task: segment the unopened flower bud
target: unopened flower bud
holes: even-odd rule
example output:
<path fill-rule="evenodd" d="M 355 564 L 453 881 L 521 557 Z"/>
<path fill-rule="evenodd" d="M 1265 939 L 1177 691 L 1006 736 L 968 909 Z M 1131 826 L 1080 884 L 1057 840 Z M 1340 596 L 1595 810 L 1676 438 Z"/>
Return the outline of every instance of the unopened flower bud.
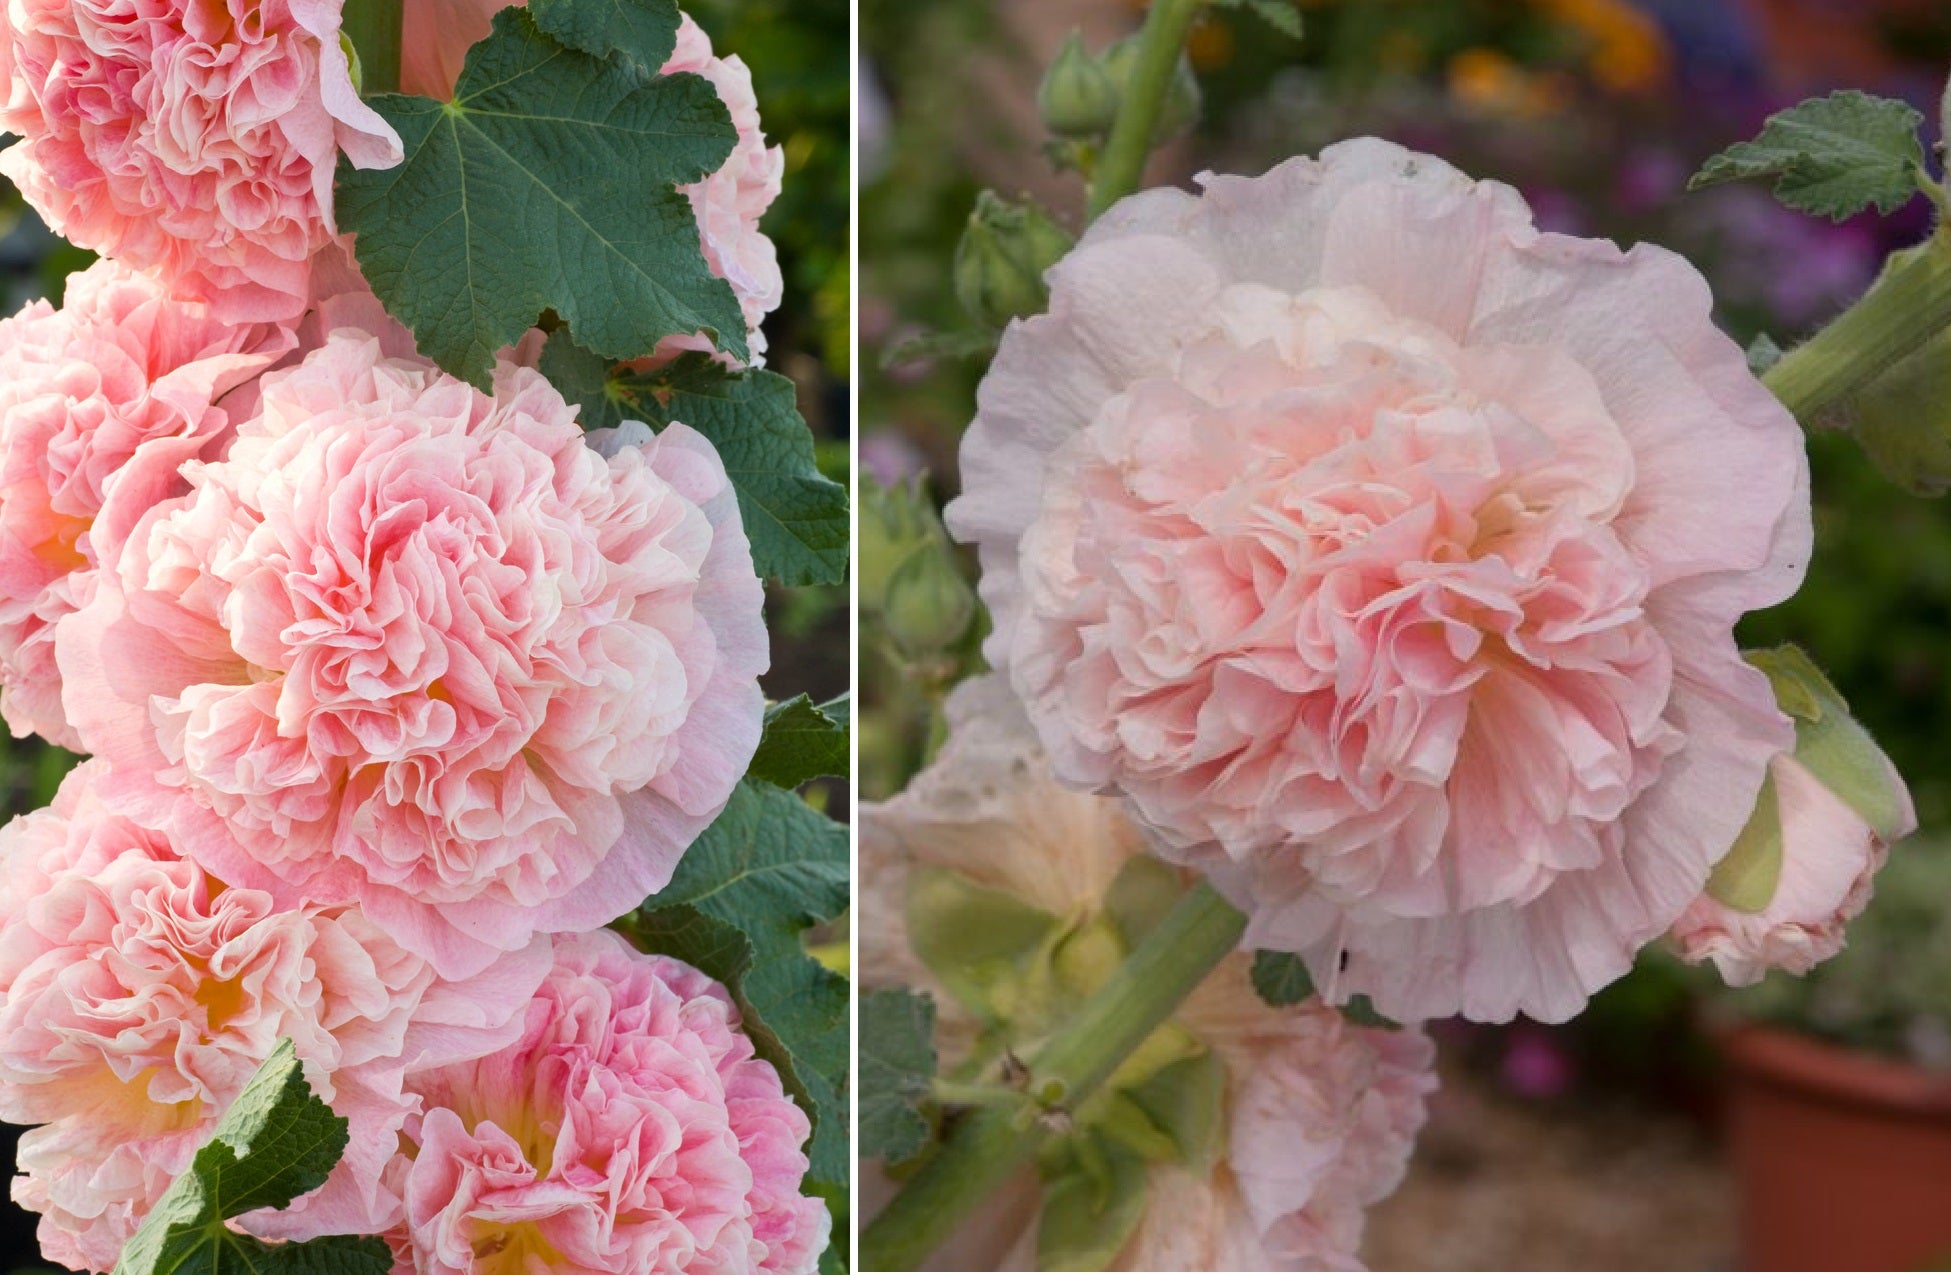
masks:
<path fill-rule="evenodd" d="M 1841 950 L 1844 925 L 1862 911 L 1891 844 L 1915 829 L 1915 814 L 1902 778 L 1867 733 L 1850 715 L 1842 697 L 1800 650 L 1786 647 L 1748 654 L 1749 661 L 1768 674 L 1779 705 L 1796 723 L 1796 748 L 1772 761 L 1752 816 L 1708 880 L 1705 892 L 1687 909 L 1673 930 L 1683 956 L 1692 961 L 1712 959 L 1730 985 L 1750 985 L 1774 967 L 1800 974 Z"/>
<path fill-rule="evenodd" d="M 958 298 L 970 315 L 983 324 L 1000 328 L 1012 318 L 1041 312 L 1047 304 L 1048 293 L 1043 273 L 1072 248 L 1073 239 L 1034 203 L 1012 204 L 985 190 L 979 196 L 955 253 L 953 278 Z"/>
<path fill-rule="evenodd" d="M 916 548 L 897 564 L 887 584 L 883 617 L 886 629 L 898 650 L 913 660 L 941 655 L 966 634 L 975 614 L 975 595 L 944 542 L 936 542 Z"/>
<path fill-rule="evenodd" d="M 1185 132 L 1197 121 L 1201 105 L 1201 93 L 1189 58 L 1182 53 L 1177 61 L 1172 78 L 1166 90 L 1151 140 L 1152 145 L 1158 145 Z M 1133 34 L 1115 43 L 1106 50 L 1103 61 L 1121 100 L 1136 64 L 1141 44 L 1139 34 Z"/>
<path fill-rule="evenodd" d="M 1038 90 L 1038 109 L 1044 125 L 1059 137 L 1085 139 L 1100 137 L 1108 132 L 1116 116 L 1119 98 L 1118 88 L 1102 59 L 1087 52 L 1078 32 L 1074 30 L 1047 71 Z"/>
<path fill-rule="evenodd" d="M 861 609 L 876 614 L 884 609 L 889 582 L 900 563 L 920 547 L 946 541 L 924 474 L 886 488 L 865 472 L 860 475 L 860 513 L 855 568 L 859 583 Z"/>

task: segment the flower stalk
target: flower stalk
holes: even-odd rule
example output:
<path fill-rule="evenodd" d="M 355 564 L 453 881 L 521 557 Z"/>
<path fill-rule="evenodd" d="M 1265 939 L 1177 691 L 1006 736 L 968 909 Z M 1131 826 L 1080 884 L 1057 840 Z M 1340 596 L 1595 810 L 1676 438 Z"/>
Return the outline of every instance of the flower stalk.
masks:
<path fill-rule="evenodd" d="M 1140 35 L 1140 46 L 1106 144 L 1093 173 L 1087 215 L 1092 221 L 1117 201 L 1138 188 L 1167 95 L 1192 26 L 1206 0 L 1154 0 Z"/>
<path fill-rule="evenodd" d="M 1842 415 L 1849 402 L 1882 373 L 1895 366 L 1951 326 L 1951 230 L 1942 225 L 1925 243 L 1890 257 L 1881 275 L 1864 295 L 1809 340 L 1789 352 L 1761 378 L 1804 426 L 1811 429 L 1847 424 Z"/>
<path fill-rule="evenodd" d="M 1203 881 L 1184 896 L 1103 985 L 1031 1061 L 1022 1103 L 983 1106 L 966 1117 L 905 1187 L 861 1233 L 861 1268 L 876 1271 L 915 1271 L 995 1189 L 1032 1158 L 1054 1126 L 1088 1099 L 1240 942 L 1246 918 Z"/>
<path fill-rule="evenodd" d="M 345 0 L 340 29 L 356 51 L 360 73 L 359 87 L 363 96 L 397 92 L 400 86 L 403 10 L 403 0 Z"/>

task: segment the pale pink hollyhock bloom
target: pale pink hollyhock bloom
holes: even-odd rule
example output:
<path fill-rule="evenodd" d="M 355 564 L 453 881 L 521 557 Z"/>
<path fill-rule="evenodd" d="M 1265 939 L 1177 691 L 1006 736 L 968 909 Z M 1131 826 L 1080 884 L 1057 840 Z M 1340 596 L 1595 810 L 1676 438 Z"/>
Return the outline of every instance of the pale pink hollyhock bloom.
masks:
<path fill-rule="evenodd" d="M 773 1066 L 756 1057 L 725 988 L 673 958 L 642 955 L 611 930 L 557 938 L 554 967 L 529 1005 L 522 1038 L 479 1061 L 425 1071 L 408 1080 L 423 1106 L 388 1174 L 406 1199 L 406 1228 L 390 1237 L 405 1269 L 424 1275 L 638 1275 L 642 1272 L 765 1272 L 769 1275 L 805 1275 L 815 1270 L 831 1228 L 824 1202 L 801 1192 L 810 1122 L 785 1094 Z"/>
<path fill-rule="evenodd" d="M 1567 1018 L 1681 914 L 1748 816 L 1769 760 L 1793 741 L 1764 676 L 1741 661 L 1730 632 L 1738 617 L 1795 591 L 1812 538 L 1800 431 L 1711 322 L 1706 283 L 1675 254 L 1537 232 L 1516 192 L 1381 141 L 1363 138 L 1251 178 L 1207 177 L 1203 194 L 1155 190 L 1118 204 L 1050 274 L 1051 310 L 1006 331 L 961 451 L 965 494 L 948 509 L 950 530 L 978 546 L 995 627 L 984 651 L 1022 699 L 1063 783 L 1119 796 L 1171 859 L 1200 868 L 1250 916 L 1250 944 L 1301 953 L 1332 1000 L 1363 992 L 1389 1017 Z"/>
<path fill-rule="evenodd" d="M 756 680 L 768 662 L 761 596 L 731 485 L 711 444 L 680 424 L 606 459 L 585 443 L 573 410 L 538 373 L 502 364 L 489 397 L 415 357 L 387 357 L 378 338 L 342 328 L 296 366 L 261 378 L 259 414 L 241 425 L 225 462 L 188 466 L 190 493 L 147 512 L 91 601 L 57 628 L 66 708 L 84 744 L 110 762 L 112 799 L 167 819 L 182 848 L 227 881 L 270 891 L 281 903 L 358 901 L 367 916 L 450 978 L 467 977 L 536 933 L 586 929 L 610 920 L 666 884 L 682 851 L 722 808 L 756 747 L 764 702 Z"/>
<path fill-rule="evenodd" d="M 369 1232 L 398 1224 L 402 1201 L 380 1181 L 413 1103 L 402 1091 L 402 1071 L 478 1055 L 505 1045 L 523 1029 L 518 1007 L 548 968 L 547 939 L 504 959 L 471 984 L 441 984 L 425 962 L 403 951 L 353 907 L 279 908 L 264 892 L 228 886 L 179 854 L 167 836 L 110 811 L 97 793 L 105 763 L 91 760 L 68 776 L 53 804 L 0 829 L 0 1118 L 40 1126 L 22 1135 L 14 1199 L 43 1216 L 38 1233 L 45 1256 L 78 1269 L 108 1271 L 135 1228 L 280 1039 L 293 1039 L 310 1085 L 350 1123 L 349 1148 L 325 1185 L 283 1214 L 251 1214 L 245 1228 L 270 1238 Z"/>
<path fill-rule="evenodd" d="M 752 364 L 762 364 L 766 345 L 761 322 L 783 299 L 783 278 L 773 243 L 759 228 L 760 219 L 781 191 L 784 172 L 784 148 L 766 145 L 749 69 L 738 56 L 715 57 L 708 34 L 688 15 L 682 15 L 674 52 L 660 69 L 663 74 L 691 72 L 707 78 L 724 104 L 740 136 L 726 163 L 702 181 L 684 187 L 700 227 L 702 247 L 712 274 L 729 282 L 744 312 Z M 444 100 L 452 94 L 468 47 L 489 35 L 493 13 L 510 6 L 502 0 L 410 0 L 404 10 L 402 84 L 405 91 Z M 713 352 L 714 346 L 703 334 L 667 337 L 642 367 L 658 365 L 687 350 Z"/>
<path fill-rule="evenodd" d="M 210 302 L 222 318 L 240 321 L 295 318 L 304 306 L 309 258 L 333 235 L 332 180 L 340 151 L 362 168 L 389 167 L 403 158 L 399 137 L 355 92 L 340 35 L 340 0 L 224 0 L 196 5 L 171 0 L 9 0 L 0 14 L 0 126 L 23 138 L 0 154 L 0 169 L 55 229 L 77 243 L 158 273 L 178 295 Z"/>
<path fill-rule="evenodd" d="M 293 346 L 293 334 L 282 324 L 227 324 L 202 304 L 172 300 L 154 279 L 106 259 L 70 276 L 61 309 L 37 300 L 0 324 L 0 712 L 17 738 L 33 732 L 72 750 L 81 748 L 62 711 L 52 625 L 75 607 L 84 579 L 128 528 L 98 523 L 111 484 L 121 484 L 124 508 L 139 510 L 186 489 L 176 471 L 187 458 L 214 456 L 227 440 L 232 420 L 219 398 L 266 367 Z"/>
<path fill-rule="evenodd" d="M 1890 845 L 1915 829 L 1916 822 L 1907 791 L 1892 765 L 1879 756 L 1901 808 L 1880 825 L 1856 810 L 1791 754 L 1782 754 L 1772 764 L 1772 795 L 1778 813 L 1780 869 L 1773 893 L 1760 910 L 1741 910 L 1705 892 L 1688 907 L 1674 927 L 1673 936 L 1682 956 L 1694 964 L 1711 959 L 1728 984 L 1742 987 L 1758 981 L 1772 968 L 1800 975 L 1842 950 L 1845 924 L 1860 914 L 1872 895 L 1874 877 L 1886 861 Z"/>
<path fill-rule="evenodd" d="M 1279 1270 L 1356 1268 L 1367 1208 L 1390 1194 L 1401 1180 L 1435 1084 L 1433 1042 L 1417 1027 L 1393 1031 L 1356 1026 L 1316 998 L 1285 1010 L 1267 1006 L 1251 986 L 1249 956 L 1231 955 L 1176 1010 L 1172 1020 L 1216 1052 L 1226 1068 L 1226 1142 L 1219 1162 L 1208 1176 L 1164 1164 L 1151 1167 L 1145 1218 L 1111 1265 L 1114 1270 Z M 866 987 L 896 985 L 930 991 L 937 1005 L 937 1047 L 946 1067 L 965 1057 L 985 1025 L 947 991 L 910 948 L 906 914 L 910 872 L 938 868 L 1064 919 L 1097 914 L 1119 869 L 1144 851 L 1144 838 L 1115 801 L 1074 792 L 1057 783 L 1019 706 L 998 678 L 986 675 L 960 685 L 947 703 L 951 734 L 938 757 L 899 796 L 861 808 L 860 979 Z M 931 1269 L 1035 1269 L 1037 1193 L 1028 1173 L 932 1257 Z M 863 1173 L 866 1218 L 893 1189 L 871 1168 Z"/>

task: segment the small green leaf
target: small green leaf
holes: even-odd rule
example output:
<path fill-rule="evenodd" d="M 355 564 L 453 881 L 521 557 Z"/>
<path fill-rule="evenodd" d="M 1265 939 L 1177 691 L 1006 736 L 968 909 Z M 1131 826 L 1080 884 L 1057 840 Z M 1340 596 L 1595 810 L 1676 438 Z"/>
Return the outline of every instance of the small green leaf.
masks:
<path fill-rule="evenodd" d="M 809 1151 L 812 1180 L 843 1189 L 849 1178 L 847 1117 L 842 1095 L 848 1064 L 848 985 L 812 958 L 802 945 L 803 930 L 838 916 L 849 902 L 849 841 L 846 828 L 816 811 L 791 792 L 745 780 L 738 786 L 725 810 L 683 856 L 671 883 L 642 907 L 625 927 L 648 949 L 679 957 L 728 985 L 745 1016 L 745 1026 L 760 1056 L 772 1062 L 815 1124 Z"/>
<path fill-rule="evenodd" d="M 219 1271 L 258 1275 L 387 1275 L 393 1262 L 383 1240 L 336 1236 L 300 1243 L 268 1244 L 227 1228 L 225 1220 L 259 1209 L 280 1209 L 325 1183 L 348 1141 L 348 1123 L 309 1090 L 291 1040 L 281 1040 L 216 1125 L 209 1141 L 197 1151 L 189 1168 L 168 1187 L 126 1246 L 114 1275 L 216 1275 Z"/>
<path fill-rule="evenodd" d="M 1303 35 L 1303 20 L 1292 0 L 1219 0 L 1220 7 L 1234 8 L 1251 12 L 1281 33 L 1293 39 L 1300 39 Z"/>
<path fill-rule="evenodd" d="M 850 529 L 846 489 L 819 473 L 810 432 L 798 412 L 793 382 L 774 373 L 757 369 L 714 381 L 702 374 L 672 386 L 662 402 L 651 396 L 636 403 L 645 421 L 655 426 L 678 420 L 704 435 L 716 448 L 737 491 L 745 531 L 751 541 L 758 574 L 790 585 L 839 583 L 846 578 Z"/>
<path fill-rule="evenodd" d="M 1359 1026 L 1387 1030 L 1400 1030 L 1400 1023 L 1381 1014 L 1374 1007 L 1369 997 L 1364 994 L 1354 994 L 1338 1007 L 1343 1017 Z"/>
<path fill-rule="evenodd" d="M 784 788 L 795 788 L 819 776 L 846 776 L 849 766 L 850 696 L 843 696 L 816 707 L 805 694 L 772 706 L 766 713 L 763 735 L 747 775 Z"/>
<path fill-rule="evenodd" d="M 1265 1003 L 1276 1008 L 1294 1005 L 1315 993 L 1311 975 L 1302 959 L 1296 954 L 1265 950 L 1255 952 L 1251 973 L 1252 985 Z"/>
<path fill-rule="evenodd" d="M 495 15 L 492 34 L 469 50 L 452 103 L 393 93 L 367 99 L 403 139 L 405 159 L 390 170 L 362 170 L 342 161 L 336 178 L 339 229 L 356 234 L 355 253 L 362 272 L 389 312 L 413 330 L 420 350 L 452 374 L 485 386 L 498 351 L 517 340 L 547 308 L 556 311 L 586 349 L 616 361 L 646 356 L 664 336 L 704 331 L 735 357 L 746 357 L 744 320 L 733 290 L 706 265 L 689 199 L 676 188 L 695 182 L 721 165 L 737 139 L 726 108 L 708 81 L 694 75 L 657 76 L 619 52 L 600 59 L 565 47 L 538 29 L 535 15 L 513 7 Z"/>
<path fill-rule="evenodd" d="M 1768 333 L 1764 332 L 1757 335 L 1746 348 L 1745 354 L 1750 371 L 1757 376 L 1761 376 L 1782 360 L 1784 352 L 1776 341 Z"/>
<path fill-rule="evenodd" d="M 1803 102 L 1770 117 L 1755 140 L 1736 144 L 1709 159 L 1688 183 L 1690 190 L 1741 179 L 1773 177 L 1775 197 L 1792 208 L 1840 221 L 1873 204 L 1883 213 L 1893 212 L 1918 193 L 1920 180 L 1927 180 L 1918 129 L 1924 117 L 1907 103 L 1846 90 Z"/>
<path fill-rule="evenodd" d="M 1107 1270 L 1142 1222 L 1148 1197 L 1146 1160 L 1131 1151 L 1089 1134 L 1072 1139 L 1066 1155 L 1043 1166 L 1044 1188 L 1037 1240 L 1037 1268 L 1044 1271 L 1098 1271 Z"/>
<path fill-rule="evenodd" d="M 921 1108 L 928 1098 L 937 1063 L 933 1040 L 935 1009 L 932 999 L 906 989 L 876 991 L 861 998 L 858 1011 L 859 1061 L 859 1154 L 893 1163 L 909 1159 L 923 1148 L 931 1127 Z"/>
<path fill-rule="evenodd" d="M 652 72 L 661 67 L 671 57 L 680 20 L 677 0 L 530 0 L 528 7 L 540 29 L 565 46 L 599 58 L 613 52 L 623 52 Z"/>

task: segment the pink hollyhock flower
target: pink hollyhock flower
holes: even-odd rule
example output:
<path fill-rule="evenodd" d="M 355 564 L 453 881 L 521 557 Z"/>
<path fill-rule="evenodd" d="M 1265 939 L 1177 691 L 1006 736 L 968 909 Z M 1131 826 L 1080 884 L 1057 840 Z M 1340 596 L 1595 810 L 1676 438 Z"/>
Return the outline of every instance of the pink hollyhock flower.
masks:
<path fill-rule="evenodd" d="M 703 250 L 712 273 L 732 285 L 748 326 L 747 340 L 753 364 L 762 364 L 766 345 L 761 322 L 783 299 L 783 280 L 772 241 L 759 228 L 760 219 L 781 191 L 784 172 L 784 148 L 766 145 L 749 69 L 738 56 L 715 57 L 709 37 L 689 15 L 682 15 L 674 52 L 661 68 L 661 74 L 696 73 L 709 81 L 728 110 L 740 137 L 731 155 L 719 169 L 700 182 L 680 188 L 688 196 L 700 228 Z M 408 92 L 445 100 L 452 94 L 468 48 L 489 35 L 493 13 L 511 6 L 503 0 L 413 0 L 405 6 L 401 86 Z M 667 337 L 640 367 L 647 370 L 688 350 L 711 353 L 715 347 L 703 334 Z"/>
<path fill-rule="evenodd" d="M 180 295 L 209 302 L 220 317 L 233 321 L 295 318 L 304 307 L 309 258 L 333 236 L 332 180 L 340 150 L 361 168 L 382 168 L 401 162 L 402 144 L 389 126 L 358 98 L 340 39 L 340 0 L 224 0 L 211 4 L 74 0 L 11 0 L 0 15 L 0 81 L 7 87 L 0 125 L 23 139 L 0 154 L 0 169 L 52 226 L 75 242 L 157 273 Z"/>
<path fill-rule="evenodd" d="M 439 984 L 428 964 L 403 951 L 354 908 L 309 906 L 285 910 L 260 891 L 228 886 L 179 854 L 168 837 L 110 811 L 97 793 L 105 765 L 91 760 L 69 775 L 52 806 L 15 820 L 0 831 L 0 1118 L 37 1127 L 22 1135 L 14 1198 L 43 1216 L 38 1233 L 45 1256 L 80 1270 L 109 1270 L 136 1227 L 281 1037 L 294 1040 L 309 1084 L 350 1122 L 350 1145 L 325 1186 L 284 1213 L 249 1215 L 244 1226 L 259 1235 L 292 1238 L 383 1229 L 398 1223 L 402 1203 L 379 1180 L 412 1106 L 401 1087 L 403 1070 L 487 1053 L 520 1034 L 522 1020 L 513 1010 L 547 970 L 547 941 L 503 960 L 471 985 Z"/>
<path fill-rule="evenodd" d="M 1215 1052 L 1224 1065 L 1226 1142 L 1220 1161 L 1208 1175 L 1161 1163 L 1150 1168 L 1145 1216 L 1110 1268 L 1130 1270 L 1279 1270 L 1356 1268 L 1367 1208 L 1390 1194 L 1402 1179 L 1434 1085 L 1434 1045 L 1420 1029 L 1385 1030 L 1355 1026 L 1317 998 L 1288 1009 L 1269 1008 L 1252 988 L 1248 955 L 1231 956 L 1179 1006 L 1173 1021 Z M 950 737 L 936 760 L 895 799 L 861 806 L 860 970 L 863 986 L 896 985 L 932 991 L 937 1007 L 937 1047 L 946 1069 L 961 1061 L 994 1023 L 979 1020 L 918 958 L 907 936 L 911 873 L 947 871 L 976 887 L 996 891 L 1060 919 L 1088 918 L 1100 912 L 1122 866 L 1145 853 L 1144 837 L 1117 802 L 1068 790 L 1055 781 L 1031 729 L 1000 679 L 986 675 L 959 686 L 948 702 Z M 933 1257 L 932 1269 L 1036 1269 L 1037 1193 L 1028 1174 Z M 868 1171 L 866 1190 L 883 1198 L 893 1191 Z"/>
<path fill-rule="evenodd" d="M 122 487 L 123 507 L 138 511 L 184 489 L 176 470 L 185 459 L 214 456 L 228 438 L 232 418 L 217 400 L 273 362 L 294 344 L 284 325 L 226 323 L 203 304 L 171 300 L 155 280 L 106 259 L 70 276 L 62 309 L 38 300 L 0 324 L 0 710 L 17 738 L 33 732 L 72 750 L 81 747 L 60 706 L 60 681 L 53 651 L 53 625 L 74 609 L 86 575 L 103 559 L 101 539 L 113 545 L 128 528 L 98 523 L 111 482 Z"/>
<path fill-rule="evenodd" d="M 1332 1000 L 1363 992 L 1389 1017 L 1567 1018 L 1683 912 L 1748 815 L 1770 758 L 1793 741 L 1764 676 L 1742 662 L 1730 632 L 1740 614 L 1785 599 L 1800 583 L 1811 540 L 1806 461 L 1797 427 L 1712 324 L 1706 283 L 1674 254 L 1537 232 L 1516 193 L 1381 141 L 1363 138 L 1253 178 L 1207 177 L 1203 194 L 1151 191 L 1119 204 L 1050 275 L 1051 310 L 1006 331 L 961 452 L 965 494 L 948 509 L 951 530 L 979 547 L 995 628 L 984 651 L 1022 699 L 1063 783 L 1120 796 L 1170 859 L 1200 868 L 1250 916 L 1249 943 L 1301 953 Z"/>
<path fill-rule="evenodd" d="M 803 1275 L 815 1270 L 831 1226 L 824 1202 L 801 1194 L 809 1121 L 784 1093 L 773 1066 L 755 1057 L 728 992 L 700 972 L 672 958 L 642 955 L 611 930 L 558 938 L 554 968 L 529 1004 L 522 1038 L 480 1061 L 423 1071 L 408 1082 L 424 1105 L 389 1173 L 406 1199 L 406 1229 L 391 1238 L 419 1275 L 546 1271 L 561 1275 L 631 1275 L 653 1271 L 711 1271 Z"/>
<path fill-rule="evenodd" d="M 757 745 L 767 653 L 761 594 L 731 485 L 712 446 L 682 424 L 607 459 L 586 446 L 571 409 L 537 372 L 502 365 L 489 397 L 416 358 L 386 357 L 377 338 L 342 328 L 296 366 L 261 378 L 259 414 L 241 425 L 226 461 L 187 467 L 191 492 L 147 512 L 89 603 L 56 629 L 66 708 L 83 743 L 110 762 L 113 800 L 164 819 L 185 851 L 227 881 L 269 891 L 283 904 L 350 902 L 447 977 L 465 978 L 535 934 L 600 926 L 666 884 L 681 852 L 722 808 Z"/>

